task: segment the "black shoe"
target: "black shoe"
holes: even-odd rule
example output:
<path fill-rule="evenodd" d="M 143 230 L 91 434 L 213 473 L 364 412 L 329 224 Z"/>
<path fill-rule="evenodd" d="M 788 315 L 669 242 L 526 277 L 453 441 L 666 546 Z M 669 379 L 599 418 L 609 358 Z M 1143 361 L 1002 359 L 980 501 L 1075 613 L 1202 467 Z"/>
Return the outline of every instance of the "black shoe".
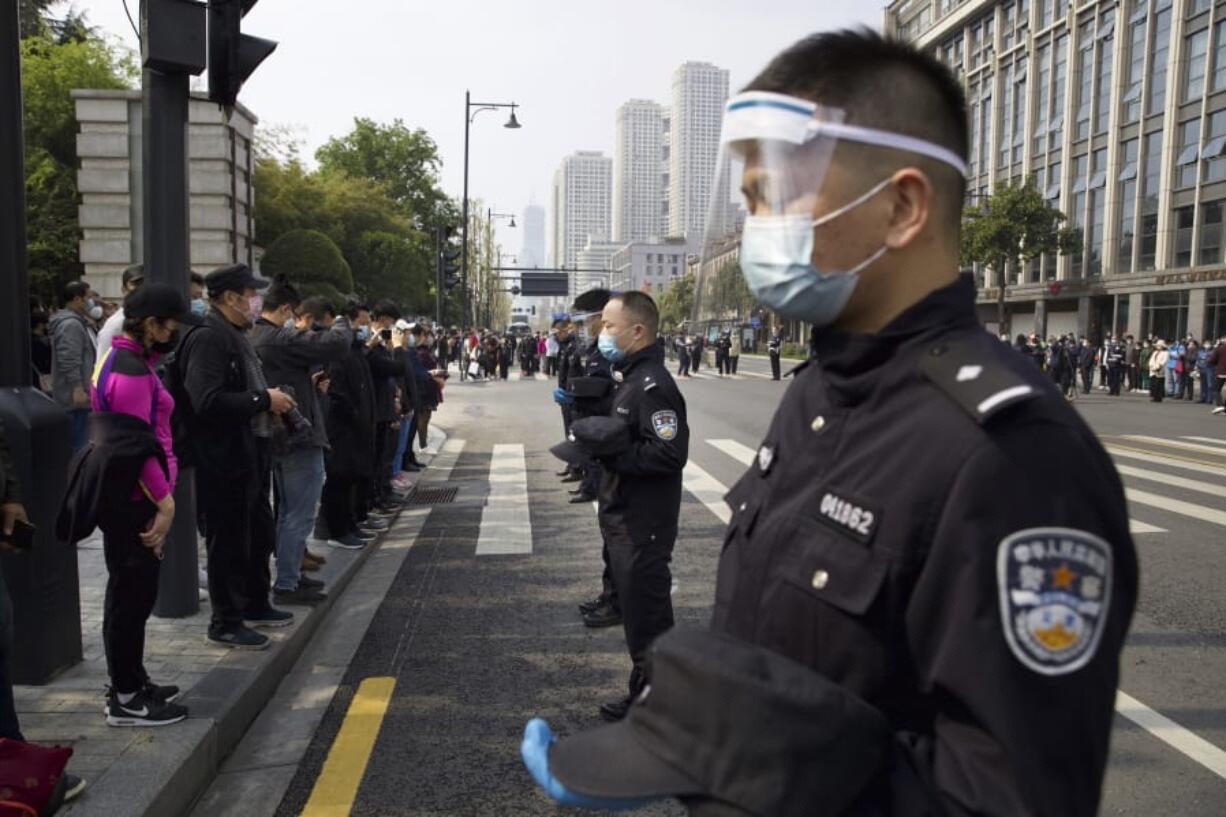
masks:
<path fill-rule="evenodd" d="M 561 483 L 565 483 L 580 482 L 584 478 L 580 475 L 572 473 L 561 479 Z"/>
<path fill-rule="evenodd" d="M 567 494 L 574 495 L 584 492 L 582 491 L 585 490 L 581 487 L 574 489 L 569 489 Z"/>
<path fill-rule="evenodd" d="M 303 575 L 299 577 L 298 584 L 299 588 L 313 589 L 317 590 L 321 589 L 325 586 L 325 582 Z"/>
<path fill-rule="evenodd" d="M 606 598 L 602 595 L 590 601 L 580 603 L 578 606 L 581 615 L 585 616 L 594 612 L 606 604 Z"/>
<path fill-rule="evenodd" d="M 241 625 L 234 629 L 221 632 L 209 632 L 206 638 L 209 643 L 241 650 L 262 650 L 268 648 L 270 641 L 268 636 Z"/>
<path fill-rule="evenodd" d="M 136 726 L 140 727 L 169 725 L 184 720 L 187 716 L 187 709 L 179 705 L 158 700 L 142 689 L 133 696 L 126 704 L 120 703 L 117 692 L 112 691 L 108 698 L 106 709 L 106 721 L 109 726 Z"/>
<path fill-rule="evenodd" d="M 69 802 L 75 799 L 84 791 L 87 786 L 87 781 L 76 775 L 65 772 L 63 776 L 64 785 L 63 802 Z"/>
<path fill-rule="evenodd" d="M 292 590 L 284 589 L 275 589 L 273 593 L 274 601 L 283 604 L 312 605 L 325 601 L 328 596 L 315 588 L 308 588 L 300 585 L 297 589 Z"/>
<path fill-rule="evenodd" d="M 142 690 L 154 698 L 164 703 L 172 703 L 178 699 L 182 694 L 179 687 L 174 685 L 158 685 L 147 679 Z"/>
<path fill-rule="evenodd" d="M 286 611 L 278 610 L 270 606 L 266 609 L 258 611 L 246 611 L 243 616 L 244 624 L 248 626 L 271 628 L 285 627 L 293 624 L 294 615 Z"/>
<path fill-rule="evenodd" d="M 629 697 L 610 702 L 600 705 L 599 710 L 600 717 L 607 722 L 613 723 L 623 720 L 626 716 L 632 703 Z"/>
<path fill-rule="evenodd" d="M 556 472 L 556 476 L 561 477 L 569 476 L 571 473 L 571 469 L 567 468 L 560 471 Z"/>
<path fill-rule="evenodd" d="M 595 501 L 596 497 L 592 495 L 584 493 L 578 493 L 570 498 L 568 501 L 571 504 L 580 504 L 589 503 Z"/>
<path fill-rule="evenodd" d="M 623 619 L 621 613 L 606 603 L 602 605 L 590 613 L 584 615 L 583 620 L 586 627 L 593 628 L 603 628 L 615 626 L 622 624 Z"/>

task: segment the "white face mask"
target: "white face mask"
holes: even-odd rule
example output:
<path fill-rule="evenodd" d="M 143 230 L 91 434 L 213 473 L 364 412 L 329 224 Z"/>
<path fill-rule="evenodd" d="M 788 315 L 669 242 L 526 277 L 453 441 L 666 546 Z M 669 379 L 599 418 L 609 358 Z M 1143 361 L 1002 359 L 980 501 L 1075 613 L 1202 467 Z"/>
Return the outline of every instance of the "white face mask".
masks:
<path fill-rule="evenodd" d="M 104 312 L 102 306 L 97 303 L 94 299 L 87 299 L 85 305 L 87 314 L 91 319 L 96 321 L 102 319 Z"/>

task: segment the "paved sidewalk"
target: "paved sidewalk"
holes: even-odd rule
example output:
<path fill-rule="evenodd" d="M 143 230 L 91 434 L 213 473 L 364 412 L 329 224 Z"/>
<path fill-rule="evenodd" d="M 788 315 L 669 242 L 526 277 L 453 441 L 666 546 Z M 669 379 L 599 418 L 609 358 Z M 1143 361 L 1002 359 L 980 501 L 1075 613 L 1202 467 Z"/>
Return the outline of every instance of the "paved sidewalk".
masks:
<path fill-rule="evenodd" d="M 207 600 L 196 615 L 177 619 L 149 618 L 144 663 L 155 683 L 177 685 L 185 692 L 180 702 L 189 708 L 188 721 L 162 728 L 116 728 L 107 726 L 102 711 L 108 678 L 102 640 L 103 603 L 107 576 L 99 533 L 77 547 L 84 660 L 43 686 L 14 686 L 14 694 L 21 728 L 28 741 L 74 748 L 68 770 L 89 780 L 87 792 L 62 813 L 75 815 L 104 814 L 108 817 L 171 814 L 165 806 L 182 800 L 184 787 L 193 786 L 192 799 L 238 740 L 329 611 L 334 598 L 319 607 L 286 607 L 297 617 L 291 627 L 262 630 L 274 643 L 263 652 L 233 651 L 211 645 L 205 639 L 210 612 Z M 349 551 L 311 542 L 312 549 L 325 554 L 329 562 L 316 576 L 327 582 L 329 591 L 339 593 L 377 543 L 361 551 Z M 446 434 L 431 427 L 429 450 L 418 454 L 428 461 L 441 448 Z M 182 767 L 196 761 L 191 774 L 182 775 Z"/>

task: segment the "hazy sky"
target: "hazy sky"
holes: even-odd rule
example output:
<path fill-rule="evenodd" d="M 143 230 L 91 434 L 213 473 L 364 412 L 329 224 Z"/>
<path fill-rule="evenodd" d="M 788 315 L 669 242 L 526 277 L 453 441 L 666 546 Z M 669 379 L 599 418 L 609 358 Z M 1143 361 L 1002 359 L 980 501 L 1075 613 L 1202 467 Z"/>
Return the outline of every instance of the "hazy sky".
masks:
<path fill-rule="evenodd" d="M 482 112 L 473 123 L 470 154 L 470 193 L 503 211 L 519 213 L 530 200 L 545 205 L 554 170 L 564 155 L 579 149 L 612 152 L 615 109 L 628 98 L 646 98 L 668 103 L 672 69 L 685 60 L 709 61 L 730 70 L 733 92 L 750 79 L 777 51 L 810 32 L 856 24 L 880 28 L 885 0 L 484 0 L 332 0 L 262 0 L 244 20 L 245 31 L 280 43 L 243 89 L 239 98 L 265 122 L 300 126 L 308 156 L 328 137 L 345 132 L 356 115 L 387 122 L 397 117 L 430 133 L 439 145 L 444 190 L 459 199 L 462 189 L 465 89 L 478 101 L 520 103 L 521 130 L 504 130 L 504 112 Z M 137 43 L 120 0 L 74 0 L 94 25 L 135 49 Z M 518 250 L 522 239 L 502 223 L 498 238 L 507 248 Z M 127 0 L 135 19 L 140 0 Z"/>

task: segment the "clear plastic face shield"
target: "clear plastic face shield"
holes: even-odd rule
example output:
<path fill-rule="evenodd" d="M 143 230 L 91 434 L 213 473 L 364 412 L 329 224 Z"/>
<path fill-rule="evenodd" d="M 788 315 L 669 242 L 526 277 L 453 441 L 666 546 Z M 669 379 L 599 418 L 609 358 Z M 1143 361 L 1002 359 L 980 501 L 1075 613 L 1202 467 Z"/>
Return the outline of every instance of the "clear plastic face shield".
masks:
<path fill-rule="evenodd" d="M 889 177 L 866 179 L 864 191 L 818 215 L 815 210 L 839 140 L 844 140 L 914 153 L 944 162 L 965 174 L 965 162 L 945 148 L 911 136 L 847 124 L 843 111 L 794 97 L 766 92 L 747 92 L 731 98 L 726 105 L 721 144 L 695 288 L 695 314 L 698 320 L 743 320 L 763 307 L 786 319 L 804 320 L 817 327 L 831 323 L 844 308 L 858 279 L 858 272 L 884 255 L 884 247 L 849 270 L 815 270 L 811 263 L 815 228 L 864 203 L 889 185 Z"/>

